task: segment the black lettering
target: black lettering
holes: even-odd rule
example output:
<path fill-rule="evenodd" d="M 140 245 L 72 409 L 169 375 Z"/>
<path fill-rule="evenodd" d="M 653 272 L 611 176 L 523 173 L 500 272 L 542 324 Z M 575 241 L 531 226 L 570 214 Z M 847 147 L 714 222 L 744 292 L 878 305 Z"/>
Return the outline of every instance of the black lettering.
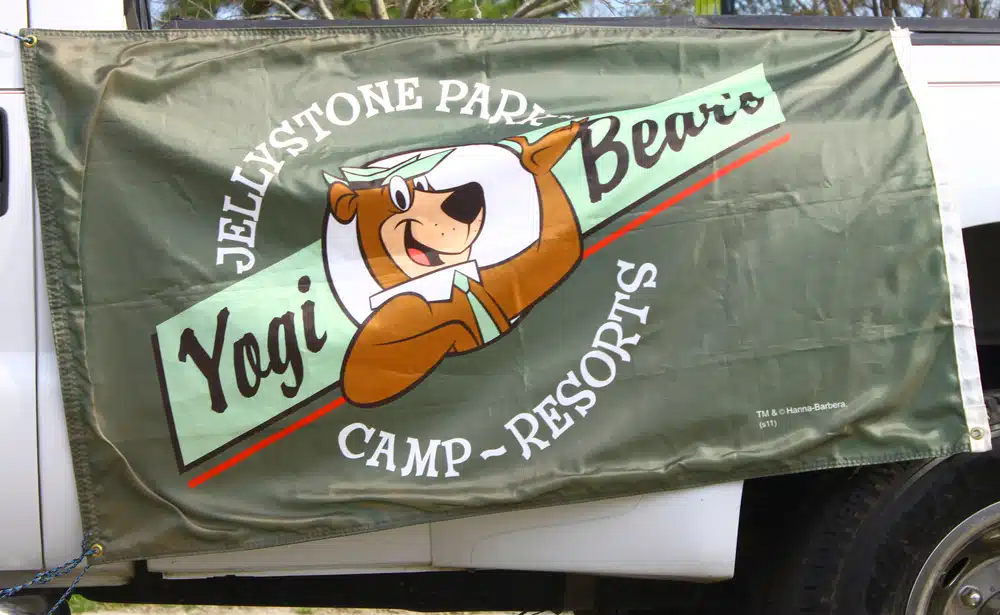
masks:
<path fill-rule="evenodd" d="M 323 336 L 317 337 L 315 326 L 315 305 L 313 301 L 307 301 L 302 304 L 302 313 L 306 347 L 310 352 L 315 353 L 319 352 L 324 346 L 327 339 L 327 335 L 324 331 Z"/>
<path fill-rule="evenodd" d="M 294 378 L 293 384 L 282 383 L 281 388 L 284 395 L 289 398 L 294 397 L 301 386 L 303 373 L 303 363 L 295 332 L 294 314 L 290 310 L 283 315 L 272 319 L 268 331 L 268 348 L 269 366 L 276 374 L 284 374 L 291 365 Z M 282 358 L 279 343 L 279 334 L 283 329 L 283 334 L 286 357 Z"/>
<path fill-rule="evenodd" d="M 223 346 L 229 313 L 228 308 L 224 308 L 217 314 L 217 323 L 212 353 L 210 357 L 198 340 L 193 330 L 189 327 L 182 332 L 179 345 L 178 360 L 185 363 L 189 355 L 205 378 L 209 389 L 211 409 L 218 413 L 224 412 L 228 406 L 219 376 L 219 370 Z"/>
<path fill-rule="evenodd" d="M 674 152 L 678 152 L 683 148 L 685 141 L 688 136 L 695 137 L 703 130 L 708 123 L 707 117 L 703 118 L 704 122 L 699 125 L 695 123 L 694 114 L 690 112 L 685 112 L 681 113 L 672 113 L 666 118 L 665 125 L 665 141 Z M 679 119 L 681 122 L 681 130 L 679 131 L 677 125 Z"/>
<path fill-rule="evenodd" d="M 327 339 L 327 335 L 325 331 L 321 337 L 317 337 L 315 325 L 315 303 L 310 300 L 304 302 L 301 307 L 306 346 L 309 351 L 313 353 L 319 352 L 323 347 Z M 312 285 L 309 276 L 302 276 L 298 282 L 298 288 L 301 293 L 307 293 Z"/>
<path fill-rule="evenodd" d="M 735 110 L 730 116 L 725 113 L 725 106 L 722 104 L 717 104 L 710 107 L 703 103 L 699 108 L 706 120 L 709 114 L 712 114 L 716 122 L 723 125 L 729 125 L 736 114 Z M 723 98 L 730 98 L 729 94 L 722 94 Z"/>
<path fill-rule="evenodd" d="M 643 168 L 648 169 L 654 166 L 660 158 L 667 144 L 666 140 L 662 143 L 655 153 L 651 155 L 648 150 L 655 140 L 659 127 L 657 121 L 647 119 L 641 121 L 632 127 L 632 138 L 635 162 Z M 644 127 L 648 129 L 648 137 L 644 139 L 643 137 Z"/>
<path fill-rule="evenodd" d="M 750 92 L 746 92 L 740 95 L 740 109 L 749 115 L 754 114 L 764 104 L 764 98 L 757 97 Z"/>
<path fill-rule="evenodd" d="M 620 127 L 620 120 L 612 115 L 602 118 L 611 122 L 611 126 L 602 140 L 595 147 L 591 127 L 592 122 L 587 122 L 582 131 L 581 142 L 582 157 L 591 201 L 595 203 L 601 200 L 601 196 L 613 190 L 624 178 L 628 167 L 628 150 L 625 144 L 615 140 Z M 616 157 L 616 167 L 612 178 L 606 183 L 602 183 L 599 176 L 597 166 L 597 159 L 608 153 L 613 153 Z"/>
<path fill-rule="evenodd" d="M 260 367 L 260 349 L 256 338 L 252 333 L 247 333 L 234 344 L 234 367 L 237 386 L 241 394 L 246 398 L 253 397 L 259 390 L 261 379 L 270 374 L 270 366 L 265 370 Z M 247 363 L 254 378 L 253 384 L 248 380 Z"/>
<path fill-rule="evenodd" d="M 730 125 L 740 110 L 752 116 L 763 104 L 765 99 L 756 96 L 751 92 L 743 92 L 739 98 L 739 106 L 727 114 L 727 105 L 734 102 L 730 93 L 721 93 L 724 102 L 712 105 L 705 103 L 698 105 L 699 112 L 689 111 L 671 113 L 665 119 L 663 141 L 657 148 L 655 144 L 659 130 L 659 123 L 648 118 L 637 122 L 631 129 L 631 151 L 636 163 L 644 169 L 650 169 L 658 163 L 667 146 L 674 152 L 681 152 L 688 138 L 697 137 L 713 120 L 723 126 Z M 622 123 L 618 118 L 612 115 L 588 121 L 581 132 L 581 154 L 591 202 L 599 202 L 605 194 L 614 190 L 624 179 L 628 170 L 630 152 L 626 143 L 616 140 Z M 597 163 L 605 154 L 614 154 L 615 166 L 612 178 L 605 182 L 599 176 Z M 593 125 L 600 121 L 606 121 L 610 123 L 604 136 L 598 143 L 594 143 Z"/>

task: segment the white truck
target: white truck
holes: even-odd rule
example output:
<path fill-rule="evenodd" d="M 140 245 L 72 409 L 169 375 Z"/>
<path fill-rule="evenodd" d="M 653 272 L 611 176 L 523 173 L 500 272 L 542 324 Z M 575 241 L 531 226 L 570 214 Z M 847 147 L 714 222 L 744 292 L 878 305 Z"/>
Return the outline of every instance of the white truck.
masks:
<path fill-rule="evenodd" d="M 914 462 L 815 472 L 608 501 L 478 517 L 242 553 L 171 558 L 94 566 L 75 589 L 91 599 L 120 602 L 397 608 L 419 611 L 495 610 L 610 611 L 878 614 L 1000 613 L 1000 452 Z M 78 555 L 82 534 L 45 288 L 18 41 L 0 36 L 0 417 L 0 464 L 3 490 L 0 500 L 0 588 L 17 585 Z M 931 86 L 925 121 L 946 124 L 947 148 L 934 154 L 955 170 L 953 188 L 963 221 L 982 378 L 992 424 L 1000 426 L 1000 284 L 994 273 L 1000 258 L 1000 178 L 993 155 L 1000 138 L 1000 123 L 992 111 L 1000 105 L 1000 25 L 990 20 L 899 20 L 914 32 L 916 73 Z M 22 27 L 102 30 L 150 27 L 148 0 L 0 0 L 0 30 L 16 32 Z M 891 19 L 717 17 L 656 22 L 676 26 L 714 28 L 888 29 Z M 43 613 L 53 607 L 77 573 L 77 569 L 0 602 L 0 610 Z"/>

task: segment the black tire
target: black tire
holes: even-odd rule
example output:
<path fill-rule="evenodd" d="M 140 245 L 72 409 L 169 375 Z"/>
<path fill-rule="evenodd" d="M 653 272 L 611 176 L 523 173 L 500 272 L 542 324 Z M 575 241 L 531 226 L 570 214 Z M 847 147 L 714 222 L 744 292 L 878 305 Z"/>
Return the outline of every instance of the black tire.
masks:
<path fill-rule="evenodd" d="M 743 565 L 743 592 L 748 610 L 768 615 L 903 615 L 911 590 L 920 570 L 937 544 L 966 518 L 1000 499 L 1000 439 L 994 439 L 991 453 L 957 455 L 943 460 L 874 466 L 832 473 L 820 472 L 799 479 L 804 486 L 812 483 L 811 492 L 792 498 L 796 505 L 780 511 L 759 544 L 749 546 Z M 997 410 L 997 395 L 990 395 L 991 410 Z"/>

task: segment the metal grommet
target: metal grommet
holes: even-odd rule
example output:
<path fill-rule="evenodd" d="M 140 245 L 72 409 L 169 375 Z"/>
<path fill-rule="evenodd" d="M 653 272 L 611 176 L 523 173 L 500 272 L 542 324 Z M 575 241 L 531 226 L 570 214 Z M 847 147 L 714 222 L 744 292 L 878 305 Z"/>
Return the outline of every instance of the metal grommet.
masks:
<path fill-rule="evenodd" d="M 33 47 L 37 44 L 38 40 L 36 36 L 31 35 L 24 37 L 23 42 L 25 46 L 29 48 Z"/>
<path fill-rule="evenodd" d="M 104 551 L 104 547 L 99 543 L 95 543 L 92 548 L 94 558 L 95 557 L 99 557 L 103 555 Z"/>
<path fill-rule="evenodd" d="M 971 437 L 976 440 L 981 440 L 985 436 L 985 432 L 982 428 L 978 427 L 973 427 L 970 431 Z"/>

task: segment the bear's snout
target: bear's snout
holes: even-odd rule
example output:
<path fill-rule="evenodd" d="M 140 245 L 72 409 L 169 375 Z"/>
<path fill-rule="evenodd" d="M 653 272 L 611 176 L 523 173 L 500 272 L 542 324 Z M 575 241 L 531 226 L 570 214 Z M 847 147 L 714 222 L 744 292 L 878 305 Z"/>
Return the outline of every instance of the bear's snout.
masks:
<path fill-rule="evenodd" d="M 442 211 L 451 218 L 463 224 L 471 224 L 480 214 L 484 208 L 485 203 L 483 190 L 479 183 L 470 182 L 456 188 L 446 199 L 441 206 Z"/>

